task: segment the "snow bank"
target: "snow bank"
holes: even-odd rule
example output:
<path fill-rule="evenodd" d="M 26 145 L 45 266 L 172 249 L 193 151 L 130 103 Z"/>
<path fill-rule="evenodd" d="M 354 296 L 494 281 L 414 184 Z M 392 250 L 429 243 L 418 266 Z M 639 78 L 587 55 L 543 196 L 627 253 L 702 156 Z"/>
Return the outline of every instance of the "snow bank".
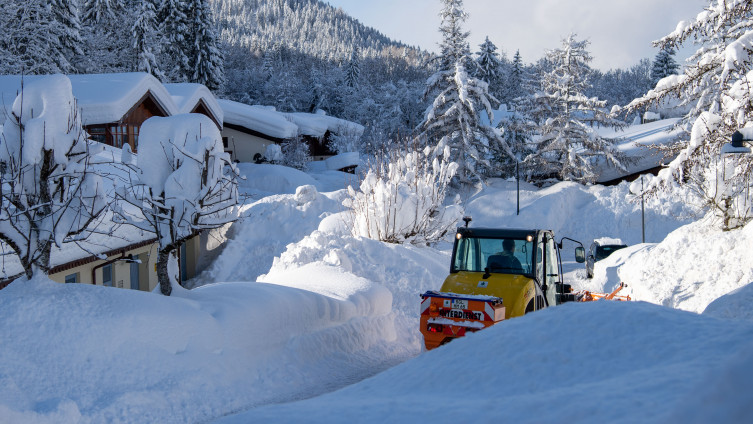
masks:
<path fill-rule="evenodd" d="M 701 220 L 675 230 L 659 243 L 648 248 L 635 251 L 618 270 L 619 277 L 630 286 L 635 299 L 700 313 L 714 300 L 753 281 L 753 252 L 750 248 L 753 243 L 753 224 L 740 229 L 726 232 L 720 230 L 717 223 L 707 220 Z"/>
<path fill-rule="evenodd" d="M 271 194 L 293 194 L 298 187 L 306 185 L 319 186 L 319 182 L 311 176 L 298 170 L 280 165 L 266 164 L 237 163 L 241 176 L 246 178 L 239 181 L 239 190 L 252 194 L 270 195 Z"/>
<path fill-rule="evenodd" d="M 358 152 L 346 152 L 333 156 L 321 161 L 312 161 L 307 164 L 309 171 L 319 172 L 327 170 L 339 170 L 348 167 L 360 165 L 361 161 Z"/>
<path fill-rule="evenodd" d="M 329 282 L 335 295 L 327 296 L 309 291 L 267 284 L 234 283 L 216 284 L 180 293 L 182 297 L 166 297 L 149 293 L 78 284 L 58 284 L 48 280 L 16 281 L 0 292 L 0 339 L 5 341 L 0 349 L 0 422 L 149 422 L 172 423 L 200 422 L 265 403 L 298 399 L 335 389 L 354 378 L 363 378 L 394 363 L 386 362 L 382 347 L 395 338 L 389 315 L 389 293 L 383 288 L 362 279 L 344 278 L 336 271 L 318 275 Z M 363 364 L 377 364 L 374 369 Z"/>
<path fill-rule="evenodd" d="M 314 267 L 335 267 L 349 274 L 378 284 L 386 288 L 392 294 L 392 311 L 395 315 L 395 326 L 401 347 L 394 354 L 405 358 L 419 353 L 423 343 L 417 324 L 419 316 L 419 294 L 429 290 L 438 290 L 449 271 L 450 252 L 426 248 L 420 248 L 409 245 L 390 244 L 364 238 L 355 238 L 345 234 L 336 222 L 343 219 L 341 215 L 332 215 L 322 222 L 320 229 L 296 243 L 288 245 L 286 251 L 276 258 L 268 273 L 260 276 L 258 280 L 296 287 L 308 286 L 313 274 L 307 271 Z"/>
<path fill-rule="evenodd" d="M 671 419 L 676 412 L 686 416 L 686 399 L 695 394 L 708 375 L 723 389 L 716 374 L 719 365 L 736 358 L 735 352 L 750 345 L 753 328 L 749 323 L 731 326 L 725 321 L 639 302 L 628 303 L 600 301 L 592 304 L 568 304 L 515 319 L 455 341 L 353 386 L 317 398 L 288 404 L 267 406 L 216 421 L 220 423 L 272 422 L 282 417 L 289 422 L 333 423 L 436 422 L 465 422 L 472 416 L 477 422 L 685 422 Z M 749 422 L 753 417 L 749 407 L 750 391 L 723 397 L 718 389 L 711 389 L 716 409 L 732 411 L 723 416 L 736 418 L 735 422 Z M 739 388 L 749 389 L 752 375 L 749 350 L 736 379 Z M 705 411 L 704 407 L 695 405 L 693 409 Z"/>
<path fill-rule="evenodd" d="M 295 195 L 278 195 L 266 197 L 242 208 L 241 213 L 244 218 L 233 225 L 227 242 L 223 252 L 207 270 L 196 279 L 195 285 L 201 285 L 219 281 L 255 281 L 258 276 L 269 271 L 274 259 L 285 251 L 287 245 L 301 240 L 318 228 L 322 219 L 334 211 L 339 211 L 342 193 L 320 194 L 313 185 L 298 187 Z M 255 165 L 262 168 L 275 165 Z"/>
<path fill-rule="evenodd" d="M 753 305 L 753 283 L 750 283 L 718 298 L 710 303 L 703 312 L 703 314 L 727 319 L 738 319 L 753 320 L 753 308 L 750 307 Z"/>

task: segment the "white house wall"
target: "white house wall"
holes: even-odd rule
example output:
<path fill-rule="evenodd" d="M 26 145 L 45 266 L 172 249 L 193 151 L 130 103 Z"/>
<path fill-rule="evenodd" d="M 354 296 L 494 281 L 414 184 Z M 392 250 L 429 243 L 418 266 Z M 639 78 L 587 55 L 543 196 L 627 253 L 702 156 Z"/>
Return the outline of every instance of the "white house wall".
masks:
<path fill-rule="evenodd" d="M 222 131 L 222 136 L 228 138 L 228 147 L 224 150 L 232 152 L 232 160 L 240 162 L 253 162 L 254 155 L 258 153 L 264 156 L 267 146 L 274 143 L 273 141 L 249 134 L 233 129 L 225 127 Z"/>

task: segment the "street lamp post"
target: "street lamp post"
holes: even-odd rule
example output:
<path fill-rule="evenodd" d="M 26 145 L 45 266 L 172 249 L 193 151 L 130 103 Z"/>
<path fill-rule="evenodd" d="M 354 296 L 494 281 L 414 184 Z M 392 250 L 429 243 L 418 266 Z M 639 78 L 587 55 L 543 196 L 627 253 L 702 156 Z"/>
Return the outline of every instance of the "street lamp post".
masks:
<path fill-rule="evenodd" d="M 643 175 L 640 176 L 641 182 L 640 196 L 641 200 L 641 223 L 642 243 L 645 243 L 645 207 L 644 203 L 645 191 Z M 637 197 L 638 195 L 637 182 L 633 181 L 629 187 L 629 192 L 633 195 Z"/>
<path fill-rule="evenodd" d="M 520 162 L 518 161 L 520 160 L 516 161 L 516 194 L 517 200 L 516 215 L 519 215 L 520 207 L 520 183 L 519 168 Z"/>

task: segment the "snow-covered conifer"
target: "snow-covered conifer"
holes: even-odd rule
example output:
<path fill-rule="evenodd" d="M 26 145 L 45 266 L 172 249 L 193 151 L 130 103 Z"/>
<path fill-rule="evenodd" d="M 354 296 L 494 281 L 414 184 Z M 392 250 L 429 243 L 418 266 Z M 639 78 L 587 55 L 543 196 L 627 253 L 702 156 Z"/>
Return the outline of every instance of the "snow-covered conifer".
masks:
<path fill-rule="evenodd" d="M 654 86 L 663 78 L 668 76 L 677 74 L 679 66 L 674 59 L 675 52 L 673 48 L 668 47 L 660 50 L 656 56 L 652 65 L 651 72 L 651 79 Z"/>
<path fill-rule="evenodd" d="M 18 257 L 26 276 L 30 278 L 40 272 L 46 274 L 50 271 L 50 257 L 52 246 L 86 238 L 89 226 L 107 206 L 100 176 L 89 171 L 89 160 L 96 143 L 88 142 L 72 92 L 70 80 L 61 74 L 41 78 L 25 85 L 7 113 L 0 137 L 0 175 L 2 186 L 0 198 L 0 238 Z"/>
<path fill-rule="evenodd" d="M 79 16 L 79 0 L 53 0 L 50 4 L 56 20 L 61 26 L 61 33 L 59 39 L 63 52 L 68 62 L 73 66 L 83 54 L 83 40 L 81 34 L 81 22 Z"/>
<path fill-rule="evenodd" d="M 162 23 L 161 31 L 164 37 L 163 44 L 166 64 L 170 67 L 164 69 L 169 80 L 175 82 L 187 82 L 193 74 L 193 70 L 191 64 L 190 52 L 193 48 L 189 44 L 192 24 L 188 12 L 189 8 L 186 0 L 164 0 L 159 16 L 164 16 Z"/>
<path fill-rule="evenodd" d="M 525 91 L 524 86 L 526 79 L 526 71 L 519 51 L 517 49 L 509 68 L 509 72 L 504 83 L 504 92 L 501 100 L 511 102 L 515 99 L 523 95 Z"/>
<path fill-rule="evenodd" d="M 187 44 L 190 49 L 189 62 L 193 70 L 189 81 L 199 83 L 214 91 L 221 87 L 225 80 L 224 73 L 224 62 L 222 54 L 219 49 L 219 42 L 212 16 L 207 0 L 192 0 L 189 10 L 192 14 L 192 23 L 190 37 Z"/>
<path fill-rule="evenodd" d="M 501 94 L 501 91 L 504 75 L 503 63 L 497 51 L 497 46 L 489 40 L 488 35 L 484 42 L 480 45 L 480 49 L 477 55 L 476 61 L 477 65 L 475 76 L 488 84 L 490 93 L 496 97 Z"/>
<path fill-rule="evenodd" d="M 588 63 L 593 59 L 587 50 L 588 40 L 578 41 L 573 34 L 562 40 L 562 48 L 547 51 L 546 60 L 542 65 L 540 88 L 533 96 L 521 105 L 521 112 L 529 118 L 534 128 L 536 148 L 534 152 L 525 159 L 527 169 L 532 171 L 536 179 L 556 177 L 560 179 L 587 182 L 593 181 L 597 177 L 594 173 L 595 160 L 604 160 L 609 164 L 622 168 L 620 156 L 614 145 L 614 140 L 601 137 L 596 131 L 596 127 L 603 126 L 619 127 L 622 123 L 614 119 L 604 110 L 606 103 L 595 98 L 589 98 L 584 93 L 589 85 L 588 79 L 589 68 Z"/>
<path fill-rule="evenodd" d="M 63 24 L 58 21 L 54 8 L 47 1 L 39 0 L 4 2 L 0 6 L 0 35 L 0 64 L 4 73 L 21 74 L 47 74 L 71 71 L 71 66 L 68 60 L 70 52 L 63 44 L 63 40 L 68 34 Z"/>
<path fill-rule="evenodd" d="M 461 24 L 467 16 L 462 9 L 462 0 L 444 0 L 444 7 L 441 14 L 443 20 L 440 29 L 444 39 L 441 45 L 442 56 L 438 57 L 439 69 L 427 82 L 425 97 L 435 96 L 434 100 L 426 112 L 419 137 L 425 143 L 436 146 L 437 151 L 443 151 L 445 145 L 450 147 L 451 160 L 458 164 L 458 175 L 461 180 L 468 181 L 493 176 L 497 173 L 496 162 L 490 160 L 501 153 L 514 156 L 502 137 L 502 132 L 482 122 L 480 114 L 486 112 L 489 122 L 493 121 L 491 101 L 497 102 L 488 92 L 488 86 L 486 82 L 470 77 L 468 70 L 473 65 L 467 40 L 468 33 L 461 30 Z"/>
<path fill-rule="evenodd" d="M 132 28 L 133 40 L 133 46 L 136 50 L 137 56 L 137 61 L 136 70 L 149 73 L 161 80 L 166 79 L 160 67 L 153 48 L 160 48 L 154 45 L 154 40 L 157 40 L 156 27 L 156 9 L 153 0 L 141 0 L 140 5 L 140 10 L 136 16 L 136 20 Z"/>
<path fill-rule="evenodd" d="M 354 45 L 345 71 L 345 82 L 348 87 L 354 88 L 358 88 L 360 71 L 360 55 L 359 50 L 357 45 Z"/>
<path fill-rule="evenodd" d="M 88 63 L 79 65 L 87 72 L 123 72 L 133 70 L 136 62 L 136 55 L 133 47 L 132 28 L 135 17 L 136 10 L 125 7 L 129 4 L 114 0 L 86 0 L 81 14 L 82 30 L 82 37 L 85 43 L 85 58 Z"/>
<path fill-rule="evenodd" d="M 113 207 L 119 221 L 155 234 L 159 241 L 157 264 L 157 274 L 162 294 L 169 295 L 178 284 L 176 260 L 176 253 L 185 242 L 201 230 L 218 228 L 237 219 L 238 215 L 237 170 L 224 150 L 219 130 L 212 120 L 201 114 L 184 114 L 168 117 L 151 117 L 141 126 L 139 152 L 136 164 L 130 164 L 132 183 L 117 190 L 117 197 L 129 207 L 120 203 Z M 123 154 L 130 154 L 127 145 Z"/>

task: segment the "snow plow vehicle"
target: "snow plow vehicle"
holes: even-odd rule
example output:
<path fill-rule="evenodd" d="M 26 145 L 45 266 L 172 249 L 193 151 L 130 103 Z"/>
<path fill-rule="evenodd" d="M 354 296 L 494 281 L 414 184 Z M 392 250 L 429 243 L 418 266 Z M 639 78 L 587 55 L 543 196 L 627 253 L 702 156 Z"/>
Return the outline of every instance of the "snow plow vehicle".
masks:
<path fill-rule="evenodd" d="M 493 325 L 503 320 L 521 316 L 530 312 L 571 301 L 585 301 L 607 298 L 617 300 L 630 300 L 625 296 L 616 296 L 622 285 L 611 294 L 592 293 L 583 291 L 574 293 L 569 284 L 563 283 L 560 250 L 564 240 L 578 241 L 566 238 L 557 243 L 551 230 L 469 228 L 470 217 L 465 217 L 466 226 L 457 229 L 452 255 L 450 273 L 439 291 L 428 291 L 422 294 L 420 326 L 426 348 L 433 349 L 451 340 Z M 575 249 L 576 262 L 585 262 L 585 250 L 581 245 Z"/>

